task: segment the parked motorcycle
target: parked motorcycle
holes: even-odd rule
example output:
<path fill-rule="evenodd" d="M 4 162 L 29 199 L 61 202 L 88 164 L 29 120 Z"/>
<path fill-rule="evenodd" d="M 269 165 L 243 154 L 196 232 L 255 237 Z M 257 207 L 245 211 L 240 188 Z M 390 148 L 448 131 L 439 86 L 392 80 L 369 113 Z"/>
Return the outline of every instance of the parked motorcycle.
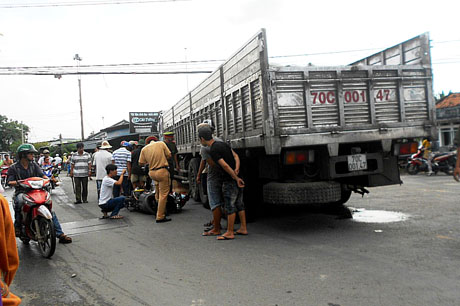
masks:
<path fill-rule="evenodd" d="M 431 160 L 433 174 L 437 174 L 439 172 L 443 172 L 450 176 L 453 172 L 454 167 L 455 168 L 457 152 L 455 151 L 443 153 L 435 153 Z M 406 168 L 408 174 L 415 175 L 421 171 L 429 172 L 428 164 L 427 160 L 423 158 L 423 150 L 419 150 L 418 152 L 412 155 L 409 159 Z"/>
<path fill-rule="evenodd" d="M 7 180 L 7 174 L 9 167 L 7 166 L 2 166 L 1 169 L 1 184 L 4 189 L 6 189 L 8 187 Z"/>
<path fill-rule="evenodd" d="M 24 204 L 21 211 L 22 217 L 22 226 L 19 238 L 23 243 L 28 244 L 30 240 L 37 241 L 40 252 L 45 258 L 49 258 L 54 254 L 56 246 L 56 234 L 53 222 L 52 221 L 52 202 L 50 194 L 48 191 L 50 184 L 50 179 L 46 179 L 37 177 L 33 177 L 18 181 L 18 183 L 25 191 L 23 196 Z"/>

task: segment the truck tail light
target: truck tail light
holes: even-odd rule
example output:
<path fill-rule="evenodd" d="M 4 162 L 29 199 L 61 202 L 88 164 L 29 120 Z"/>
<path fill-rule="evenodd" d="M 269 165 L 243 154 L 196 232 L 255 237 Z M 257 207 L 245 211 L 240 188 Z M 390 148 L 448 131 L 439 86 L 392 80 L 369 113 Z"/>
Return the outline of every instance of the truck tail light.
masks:
<path fill-rule="evenodd" d="M 288 151 L 285 153 L 285 157 L 284 162 L 286 165 L 303 164 L 308 163 L 313 163 L 314 161 L 314 150 L 303 150 L 301 151 Z"/>

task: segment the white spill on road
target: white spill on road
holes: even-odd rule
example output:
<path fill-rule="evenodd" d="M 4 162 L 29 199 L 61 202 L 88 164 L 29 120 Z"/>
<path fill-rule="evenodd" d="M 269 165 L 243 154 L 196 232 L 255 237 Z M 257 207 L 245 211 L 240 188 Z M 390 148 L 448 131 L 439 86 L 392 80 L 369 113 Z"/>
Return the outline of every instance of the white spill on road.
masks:
<path fill-rule="evenodd" d="M 358 209 L 351 209 L 353 218 L 352 220 L 356 222 L 369 223 L 384 223 L 399 222 L 407 220 L 409 217 L 409 215 L 399 212 L 390 211 L 376 210 L 368 210 L 362 208 Z"/>

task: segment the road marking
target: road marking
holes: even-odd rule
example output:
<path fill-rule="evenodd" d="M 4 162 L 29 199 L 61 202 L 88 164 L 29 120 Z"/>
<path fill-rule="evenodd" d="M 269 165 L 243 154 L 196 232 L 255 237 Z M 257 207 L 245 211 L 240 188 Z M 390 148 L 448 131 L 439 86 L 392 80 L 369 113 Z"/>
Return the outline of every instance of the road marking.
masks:
<path fill-rule="evenodd" d="M 435 236 L 440 239 L 452 240 L 456 240 L 455 239 L 448 236 L 440 235 Z"/>
<path fill-rule="evenodd" d="M 96 218 L 94 219 L 90 219 L 78 221 L 69 222 L 65 223 L 61 223 L 62 228 L 67 235 L 76 235 L 83 234 L 105 230 L 114 229 L 116 228 L 127 227 L 128 223 L 123 219 L 112 220 L 110 219 L 102 219 Z"/>

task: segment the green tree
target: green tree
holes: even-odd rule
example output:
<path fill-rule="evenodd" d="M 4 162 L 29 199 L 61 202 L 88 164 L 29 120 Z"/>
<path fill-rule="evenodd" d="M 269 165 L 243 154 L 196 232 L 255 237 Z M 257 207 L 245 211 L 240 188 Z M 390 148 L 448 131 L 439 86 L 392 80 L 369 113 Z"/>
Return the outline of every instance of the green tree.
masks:
<path fill-rule="evenodd" d="M 452 90 L 451 92 L 450 90 L 448 94 L 443 93 L 445 92 L 443 91 L 437 95 L 435 95 L 435 99 L 436 103 L 442 101 L 443 99 L 451 94 L 452 94 Z"/>
<path fill-rule="evenodd" d="M 29 127 L 26 125 L 17 121 L 8 119 L 6 116 L 0 115 L 0 149 L 4 151 L 10 151 L 13 143 L 17 141 L 21 141 L 21 128 L 23 132 L 26 140 L 29 131 L 30 131 Z"/>

